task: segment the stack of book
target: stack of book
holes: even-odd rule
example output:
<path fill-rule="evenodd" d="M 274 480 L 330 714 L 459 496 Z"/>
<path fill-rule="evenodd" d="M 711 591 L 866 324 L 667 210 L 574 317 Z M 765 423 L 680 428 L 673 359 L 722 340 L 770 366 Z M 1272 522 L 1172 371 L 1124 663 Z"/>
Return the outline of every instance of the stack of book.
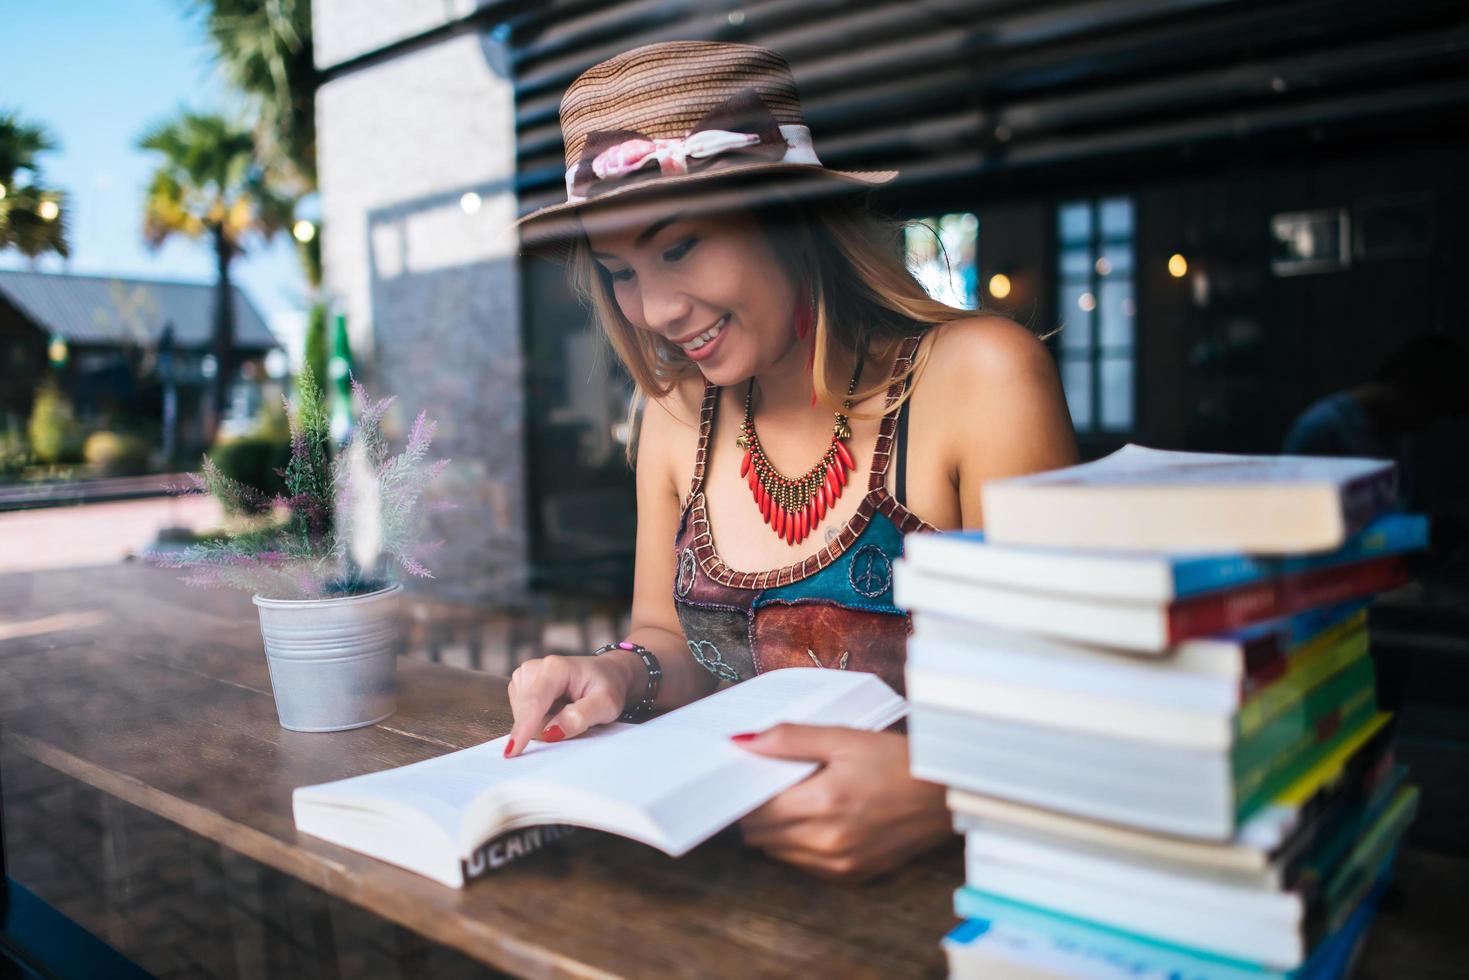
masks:
<path fill-rule="evenodd" d="M 1388 512 L 1395 494 L 1395 468 L 1381 461 L 1170 453 L 1130 446 L 1098 462 L 985 486 L 986 532 L 910 537 L 896 574 L 896 601 L 914 615 L 907 670 L 911 763 L 915 777 L 947 784 L 956 827 L 966 834 L 966 884 L 955 896 L 962 924 L 943 940 L 954 976 L 1327 977 L 1339 975 L 1375 912 L 1399 840 L 1416 812 L 1417 794 L 1393 756 L 1391 718 L 1377 708 L 1366 620 L 1372 596 L 1409 580 L 1405 555 L 1428 545 L 1424 518 Z"/>

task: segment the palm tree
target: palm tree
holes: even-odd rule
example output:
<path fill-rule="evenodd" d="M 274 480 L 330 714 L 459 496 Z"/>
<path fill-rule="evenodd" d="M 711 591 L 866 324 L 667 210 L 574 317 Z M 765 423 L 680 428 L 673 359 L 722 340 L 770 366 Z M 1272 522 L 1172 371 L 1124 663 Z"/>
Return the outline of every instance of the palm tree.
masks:
<path fill-rule="evenodd" d="M 227 77 L 250 99 L 258 117 L 261 149 L 268 156 L 288 162 L 306 189 L 316 188 L 315 95 L 319 81 L 313 60 L 311 0 L 188 0 L 201 15 Z"/>
<path fill-rule="evenodd" d="M 177 118 L 155 126 L 139 140 L 138 147 L 159 152 L 164 158 L 150 180 L 144 208 L 144 239 L 155 250 L 175 234 L 194 239 L 208 238 L 215 252 L 217 273 L 213 351 L 216 363 L 206 421 L 206 439 L 212 443 L 234 370 L 234 316 L 230 270 L 231 261 L 243 251 L 247 234 L 268 240 L 291 223 L 295 201 L 277 188 L 275 178 L 256 162 L 256 139 L 249 130 L 218 115 L 183 111 Z"/>
<path fill-rule="evenodd" d="M 14 247 L 32 260 L 49 251 L 68 258 L 67 224 L 68 214 L 62 193 L 45 186 L 37 159 L 42 153 L 57 149 L 56 143 L 42 127 L 22 122 L 15 112 L 0 113 L 0 250 Z"/>

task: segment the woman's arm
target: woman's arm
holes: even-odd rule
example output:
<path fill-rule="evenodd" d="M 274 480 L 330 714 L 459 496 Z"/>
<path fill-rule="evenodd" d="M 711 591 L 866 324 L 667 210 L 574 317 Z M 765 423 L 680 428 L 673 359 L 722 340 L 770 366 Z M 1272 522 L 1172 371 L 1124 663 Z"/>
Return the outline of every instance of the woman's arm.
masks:
<path fill-rule="evenodd" d="M 673 598 L 677 561 L 674 544 L 681 515 L 682 496 L 688 489 L 678 462 L 692 460 L 695 451 L 688 437 L 691 424 L 696 432 L 702 390 L 687 384 L 659 401 L 650 401 L 644 409 L 639 437 L 636 481 L 638 518 L 633 600 L 629 639 L 646 647 L 657 656 L 664 673 L 656 706 L 663 710 L 683 706 L 712 692 L 718 680 L 694 659 L 687 646 Z M 632 653 L 616 652 L 605 656 L 623 658 L 642 685 L 647 675 L 642 660 Z M 634 694 L 640 694 L 644 687 L 635 685 Z"/>
<path fill-rule="evenodd" d="M 664 400 L 647 404 L 640 427 L 636 479 L 638 512 L 633 606 L 628 640 L 648 648 L 658 659 L 664 673 L 656 705 L 660 708 L 679 707 L 712 691 L 716 679 L 695 662 L 685 643 L 673 601 L 676 560 L 673 546 L 680 514 L 680 492 L 673 455 L 689 444 L 687 459 L 695 454 L 688 437 L 691 391 L 675 390 Z M 532 739 L 561 740 L 579 735 L 592 726 L 613 721 L 646 690 L 647 671 L 639 655 L 626 651 L 612 651 L 600 657 L 545 657 L 522 664 L 511 677 L 509 695 L 515 719 L 506 756 L 519 754 Z"/>

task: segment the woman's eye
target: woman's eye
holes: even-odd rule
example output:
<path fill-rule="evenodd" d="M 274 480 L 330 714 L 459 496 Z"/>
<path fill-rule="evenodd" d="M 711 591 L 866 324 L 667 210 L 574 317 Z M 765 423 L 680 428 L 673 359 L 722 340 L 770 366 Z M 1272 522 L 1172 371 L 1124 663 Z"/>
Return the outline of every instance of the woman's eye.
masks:
<path fill-rule="evenodd" d="M 665 261 L 674 262 L 678 261 L 684 257 L 690 251 L 697 240 L 696 238 L 691 238 L 664 253 Z"/>
<path fill-rule="evenodd" d="M 619 270 L 619 271 L 609 273 L 609 277 L 615 282 L 622 282 L 629 281 L 632 276 L 632 270 Z"/>

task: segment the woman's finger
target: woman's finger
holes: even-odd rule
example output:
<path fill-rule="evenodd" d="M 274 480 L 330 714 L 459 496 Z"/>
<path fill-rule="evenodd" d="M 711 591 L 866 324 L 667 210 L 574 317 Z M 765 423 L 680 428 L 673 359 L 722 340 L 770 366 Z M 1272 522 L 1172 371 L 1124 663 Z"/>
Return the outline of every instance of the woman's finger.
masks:
<path fill-rule="evenodd" d="M 546 718 L 557 701 L 566 695 L 570 677 L 562 657 L 549 657 L 533 663 L 524 665 L 516 673 L 526 672 L 525 679 L 510 686 L 510 699 L 514 722 L 505 749 L 505 757 L 512 757 L 521 753 L 533 738 L 540 734 L 545 724 Z"/>
<path fill-rule="evenodd" d="M 740 823 L 742 831 L 774 829 L 811 820 L 829 818 L 836 810 L 829 772 L 819 771 L 795 786 L 781 793 L 743 818 Z"/>
<path fill-rule="evenodd" d="M 588 728 L 616 720 L 622 709 L 609 691 L 599 689 L 578 700 L 568 704 L 553 716 L 538 737 L 549 743 L 582 735 Z"/>

